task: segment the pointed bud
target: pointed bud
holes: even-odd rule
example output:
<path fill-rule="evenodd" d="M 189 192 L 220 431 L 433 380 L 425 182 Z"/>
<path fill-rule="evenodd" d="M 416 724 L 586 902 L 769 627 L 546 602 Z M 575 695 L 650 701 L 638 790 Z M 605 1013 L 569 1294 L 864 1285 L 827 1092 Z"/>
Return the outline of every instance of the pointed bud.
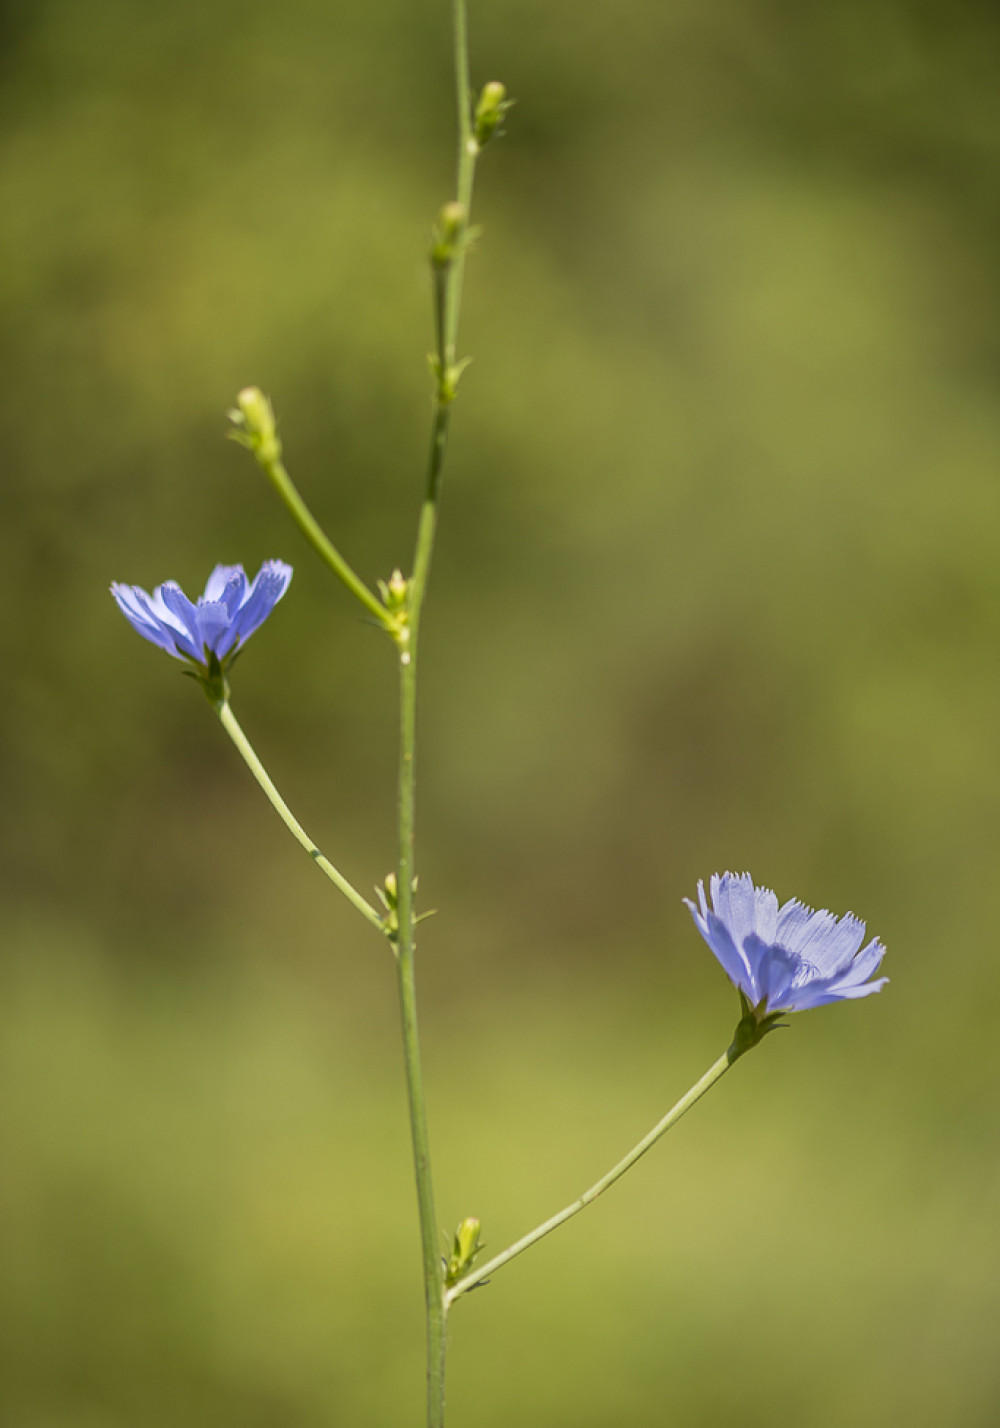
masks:
<path fill-rule="evenodd" d="M 409 590 L 409 583 L 398 568 L 393 571 L 388 583 L 379 579 L 377 583 L 384 603 L 387 609 L 398 614 L 406 610 Z"/>
<path fill-rule="evenodd" d="M 443 206 L 439 213 L 434 233 L 434 240 L 431 252 L 431 259 L 436 268 L 445 268 L 452 262 L 459 251 L 465 234 L 468 216 L 465 206 L 457 201 L 451 201 Z"/>
<path fill-rule="evenodd" d="M 446 1266 L 446 1283 L 449 1288 L 456 1283 L 472 1268 L 475 1260 L 484 1246 L 480 1242 L 481 1223 L 476 1217 L 467 1217 L 459 1224 L 454 1237 L 452 1252 Z"/>
<path fill-rule="evenodd" d="M 473 130 L 476 143 L 481 149 L 495 134 L 504 132 L 498 128 L 514 102 L 506 98 L 507 92 L 505 86 L 496 80 L 485 85 L 478 99 L 474 114 Z"/>
<path fill-rule="evenodd" d="M 241 390 L 236 398 L 237 408 L 227 413 L 235 428 L 231 434 L 233 438 L 250 449 L 262 465 L 269 465 L 279 460 L 281 455 L 281 444 L 276 431 L 276 419 L 270 402 L 258 387 L 248 387 Z"/>

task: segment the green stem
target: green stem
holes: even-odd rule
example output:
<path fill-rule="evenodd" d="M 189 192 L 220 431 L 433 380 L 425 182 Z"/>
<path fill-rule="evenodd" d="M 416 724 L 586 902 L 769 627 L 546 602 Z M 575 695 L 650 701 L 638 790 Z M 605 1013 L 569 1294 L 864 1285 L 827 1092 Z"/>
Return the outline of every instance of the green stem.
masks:
<path fill-rule="evenodd" d="M 396 635 L 399 623 L 360 578 L 331 542 L 303 500 L 280 459 L 259 462 L 273 487 L 307 539 L 322 559 L 334 572 L 346 587 L 390 634 Z"/>
<path fill-rule="evenodd" d="M 399 928 L 397 946 L 397 969 L 407 1093 L 420 1226 L 426 1322 L 427 1428 L 443 1428 L 444 1399 L 447 1310 L 444 1297 L 444 1277 L 434 1199 L 429 1140 L 418 1031 L 415 978 L 415 950 L 413 902 L 415 789 L 414 774 L 416 691 L 415 649 L 401 655 L 400 678 L 401 737 L 400 742 L 399 839 L 397 882 Z"/>
<path fill-rule="evenodd" d="M 619 1162 L 572 1203 L 485 1263 L 452 1287 L 445 1295 L 448 1306 L 463 1294 L 481 1284 L 484 1279 L 587 1207 L 624 1174 L 721 1078 L 741 1053 L 734 1044 L 636 1145 Z"/>
<path fill-rule="evenodd" d="M 449 379 L 454 367 L 464 268 L 462 243 L 455 255 L 435 277 L 435 334 L 439 373 L 424 496 L 419 516 L 412 575 L 408 585 L 405 629 L 397 637 L 400 666 L 400 732 L 397 881 L 398 915 L 397 966 L 407 1091 L 420 1224 L 426 1315 L 428 1428 L 444 1428 L 447 1304 L 434 1198 L 425 1097 L 420 1060 L 415 987 L 415 925 L 413 892 L 416 791 L 415 771 L 418 650 L 421 615 L 434 546 L 453 389 Z M 459 134 L 457 196 L 463 207 L 467 226 L 477 148 L 472 135 L 465 10 L 465 0 L 453 0 L 456 77 Z"/>
<path fill-rule="evenodd" d="M 226 701 L 212 702 L 222 725 L 246 763 L 257 782 L 291 833 L 335 886 L 368 921 L 382 932 L 383 918 L 321 852 L 290 811 L 264 768 Z"/>

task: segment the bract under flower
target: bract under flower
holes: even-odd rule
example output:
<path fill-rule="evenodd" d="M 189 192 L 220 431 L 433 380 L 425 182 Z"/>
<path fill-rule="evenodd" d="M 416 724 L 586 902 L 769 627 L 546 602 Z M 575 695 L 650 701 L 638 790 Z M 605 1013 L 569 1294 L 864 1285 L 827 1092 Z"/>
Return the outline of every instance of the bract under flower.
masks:
<path fill-rule="evenodd" d="M 889 979 L 868 980 L 880 965 L 885 949 L 876 937 L 862 949 L 866 924 L 848 913 L 839 919 L 826 910 L 815 911 L 792 899 L 779 908 L 775 894 L 765 887 L 756 888 L 749 874 L 737 875 L 728 872 L 710 879 L 711 907 L 707 904 L 703 882 L 698 883 L 698 905 L 685 898 L 699 931 L 735 986 L 742 992 L 758 1020 L 777 1014 L 805 1010 L 839 1000 L 861 998 L 881 989 Z"/>
<path fill-rule="evenodd" d="M 217 565 L 208 579 L 204 593 L 193 603 L 173 580 L 156 587 L 150 595 L 140 587 L 113 583 L 110 590 L 123 613 L 138 633 L 173 656 L 209 672 L 213 666 L 224 671 L 253 632 L 264 622 L 288 587 L 292 574 L 291 567 L 278 559 L 265 562 L 253 581 L 249 581 L 241 565 Z"/>

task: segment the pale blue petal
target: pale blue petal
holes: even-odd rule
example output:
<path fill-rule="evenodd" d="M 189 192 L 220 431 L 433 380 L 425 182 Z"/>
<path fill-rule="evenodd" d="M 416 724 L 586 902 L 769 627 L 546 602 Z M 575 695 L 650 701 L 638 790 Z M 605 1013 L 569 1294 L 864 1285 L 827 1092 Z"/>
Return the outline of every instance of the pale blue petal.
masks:
<path fill-rule="evenodd" d="M 725 926 L 735 944 L 741 946 L 746 936 L 755 931 L 755 890 L 750 874 L 736 875 L 727 871 L 721 878 L 714 874 L 710 882 L 712 906 L 716 915 Z"/>
<path fill-rule="evenodd" d="M 809 952 L 809 956 L 823 976 L 831 976 L 847 969 L 864 941 L 865 924 L 848 912 L 834 924 Z"/>
<path fill-rule="evenodd" d="M 745 953 L 755 968 L 756 995 L 755 1004 L 766 1001 L 768 1010 L 779 1010 L 785 1008 L 801 965 L 798 959 L 781 946 L 766 943 L 755 934 L 750 935 L 744 945 Z"/>
<path fill-rule="evenodd" d="M 241 569 L 236 569 L 217 598 L 225 605 L 230 620 L 235 616 L 245 602 L 248 594 L 248 584 L 245 574 Z M 207 595 L 203 602 L 208 603 Z"/>
<path fill-rule="evenodd" d="M 175 657 L 180 658 L 172 636 L 149 608 L 150 596 L 138 587 L 129 587 L 115 582 L 111 587 L 111 591 L 120 609 L 138 633 L 151 642 L 159 646 Z"/>
<path fill-rule="evenodd" d="M 842 999 L 858 999 L 880 991 L 889 981 L 889 977 L 881 977 L 863 984 L 854 986 L 841 986 L 837 992 L 837 996 Z"/>
<path fill-rule="evenodd" d="M 242 576 L 245 583 L 246 577 L 242 565 L 230 565 L 218 564 L 213 570 L 207 581 L 203 595 L 201 599 L 206 602 L 219 600 L 223 598 L 223 593 L 236 575 Z"/>
<path fill-rule="evenodd" d="M 782 905 L 778 914 L 775 940 L 790 948 L 795 947 L 803 929 L 813 914 L 813 910 L 794 898 Z"/>
<path fill-rule="evenodd" d="M 881 990 L 889 981 L 886 976 L 861 985 L 837 988 L 821 983 L 803 989 L 794 1010 L 805 1010 L 847 999 L 859 999 Z"/>
<path fill-rule="evenodd" d="M 756 985 L 753 970 L 742 950 L 734 941 L 722 920 L 710 911 L 707 915 L 707 931 L 703 934 L 709 946 L 733 984 L 744 991 L 751 1000 L 757 1001 Z"/>
<path fill-rule="evenodd" d="M 703 880 L 698 882 L 698 890 L 699 906 L 686 897 L 683 901 L 690 911 L 697 927 L 704 939 L 708 940 L 708 932 L 707 917 L 708 911 L 705 897 Z"/>
<path fill-rule="evenodd" d="M 768 888 L 755 888 L 755 932 L 766 942 L 772 943 L 778 940 L 776 934 L 778 911 L 778 905 L 776 895 Z"/>
<path fill-rule="evenodd" d="M 814 911 L 806 907 L 805 912 L 809 915 L 804 919 L 798 919 L 782 931 L 781 942 L 788 950 L 811 959 L 817 946 L 834 926 L 836 919 L 826 910 Z"/>
<path fill-rule="evenodd" d="M 254 580 L 243 606 L 237 613 L 233 623 L 240 643 L 244 642 L 264 621 L 287 589 L 292 575 L 292 568 L 280 561 L 272 560 L 265 563 Z"/>
<path fill-rule="evenodd" d="M 813 965 L 820 977 L 831 976 L 846 966 L 860 947 L 864 937 L 865 925 L 849 913 L 839 920 L 825 909 L 815 912 L 800 906 L 779 917 L 779 940 L 781 944 Z"/>
<path fill-rule="evenodd" d="M 202 652 L 209 651 L 221 657 L 220 645 L 230 629 L 230 616 L 226 605 L 221 601 L 201 601 L 196 609 L 200 648 Z"/>
<path fill-rule="evenodd" d="M 199 644 L 199 628 L 197 608 L 189 599 L 175 582 L 165 582 L 154 591 L 154 601 L 158 600 L 173 619 L 172 623 L 181 627 L 195 644 Z"/>
<path fill-rule="evenodd" d="M 185 625 L 176 615 L 172 613 L 163 600 L 161 586 L 157 586 L 149 597 L 151 609 L 157 619 L 166 626 L 180 633 L 187 633 Z"/>
<path fill-rule="evenodd" d="M 865 981 L 879 967 L 886 950 L 876 938 L 854 957 L 849 966 L 841 971 L 836 979 L 836 986 L 852 986 Z"/>

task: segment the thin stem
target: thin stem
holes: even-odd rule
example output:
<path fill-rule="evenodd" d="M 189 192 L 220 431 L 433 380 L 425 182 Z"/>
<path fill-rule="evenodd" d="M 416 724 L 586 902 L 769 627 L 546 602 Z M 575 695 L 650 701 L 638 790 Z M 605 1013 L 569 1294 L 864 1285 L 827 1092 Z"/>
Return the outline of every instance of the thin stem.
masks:
<path fill-rule="evenodd" d="M 420 511 L 411 579 L 408 583 L 405 629 L 397 636 L 400 666 L 400 731 L 397 886 L 397 966 L 407 1090 L 420 1225 L 426 1316 L 428 1428 L 444 1428 L 447 1305 L 434 1197 L 426 1107 L 419 1048 L 415 986 L 414 850 L 416 797 L 415 766 L 418 651 L 421 616 L 434 545 L 455 378 L 455 358 L 464 266 L 462 241 L 455 254 L 435 276 L 435 330 L 438 378 L 424 497 Z M 471 133 L 465 0 L 453 0 L 455 59 L 459 135 L 457 193 L 467 228 L 477 147 Z"/>
<path fill-rule="evenodd" d="M 280 459 L 260 463 L 275 490 L 307 539 L 322 559 L 334 572 L 346 587 L 390 634 L 396 634 L 398 626 L 395 618 L 364 583 L 331 542 L 303 500 Z"/>
<path fill-rule="evenodd" d="M 445 1296 L 448 1306 L 462 1295 L 482 1283 L 484 1279 L 587 1207 L 632 1167 L 725 1073 L 741 1053 L 734 1044 L 634 1147 L 619 1162 L 572 1203 L 485 1263 L 456 1284 Z"/>
<path fill-rule="evenodd" d="M 459 139 L 457 156 L 456 199 L 463 209 L 465 231 L 450 260 L 435 275 L 435 331 L 438 381 L 423 504 L 420 513 L 409 596 L 410 653 L 413 657 L 416 638 L 436 534 L 438 510 L 456 375 L 457 340 L 464 278 L 466 243 L 472 201 L 475 167 L 479 152 L 472 130 L 465 0 L 453 0 L 456 90 Z"/>
<path fill-rule="evenodd" d="M 401 662 L 401 714 L 398 889 L 398 917 L 397 968 L 407 1090 L 420 1225 L 426 1320 L 427 1382 L 427 1428 L 442 1428 L 444 1417 L 444 1396 L 447 1310 L 444 1297 L 444 1276 L 438 1237 L 424 1087 L 420 1055 L 416 1004 L 413 893 L 415 708 L 416 702 L 415 661 Z"/>
<path fill-rule="evenodd" d="M 290 811 L 264 768 L 226 701 L 212 702 L 222 725 L 246 763 L 257 782 L 288 829 L 317 865 L 337 888 L 365 918 L 382 932 L 383 918 L 321 852 Z"/>
<path fill-rule="evenodd" d="M 471 210 L 475 164 L 479 151 L 472 131 L 472 113 L 465 0 L 453 0 L 454 51 L 458 141 L 456 200 L 465 210 L 466 224 Z M 446 317 L 445 331 L 446 349 L 452 363 L 455 359 L 464 269 L 465 244 L 462 244 L 453 267 L 453 290 Z"/>

